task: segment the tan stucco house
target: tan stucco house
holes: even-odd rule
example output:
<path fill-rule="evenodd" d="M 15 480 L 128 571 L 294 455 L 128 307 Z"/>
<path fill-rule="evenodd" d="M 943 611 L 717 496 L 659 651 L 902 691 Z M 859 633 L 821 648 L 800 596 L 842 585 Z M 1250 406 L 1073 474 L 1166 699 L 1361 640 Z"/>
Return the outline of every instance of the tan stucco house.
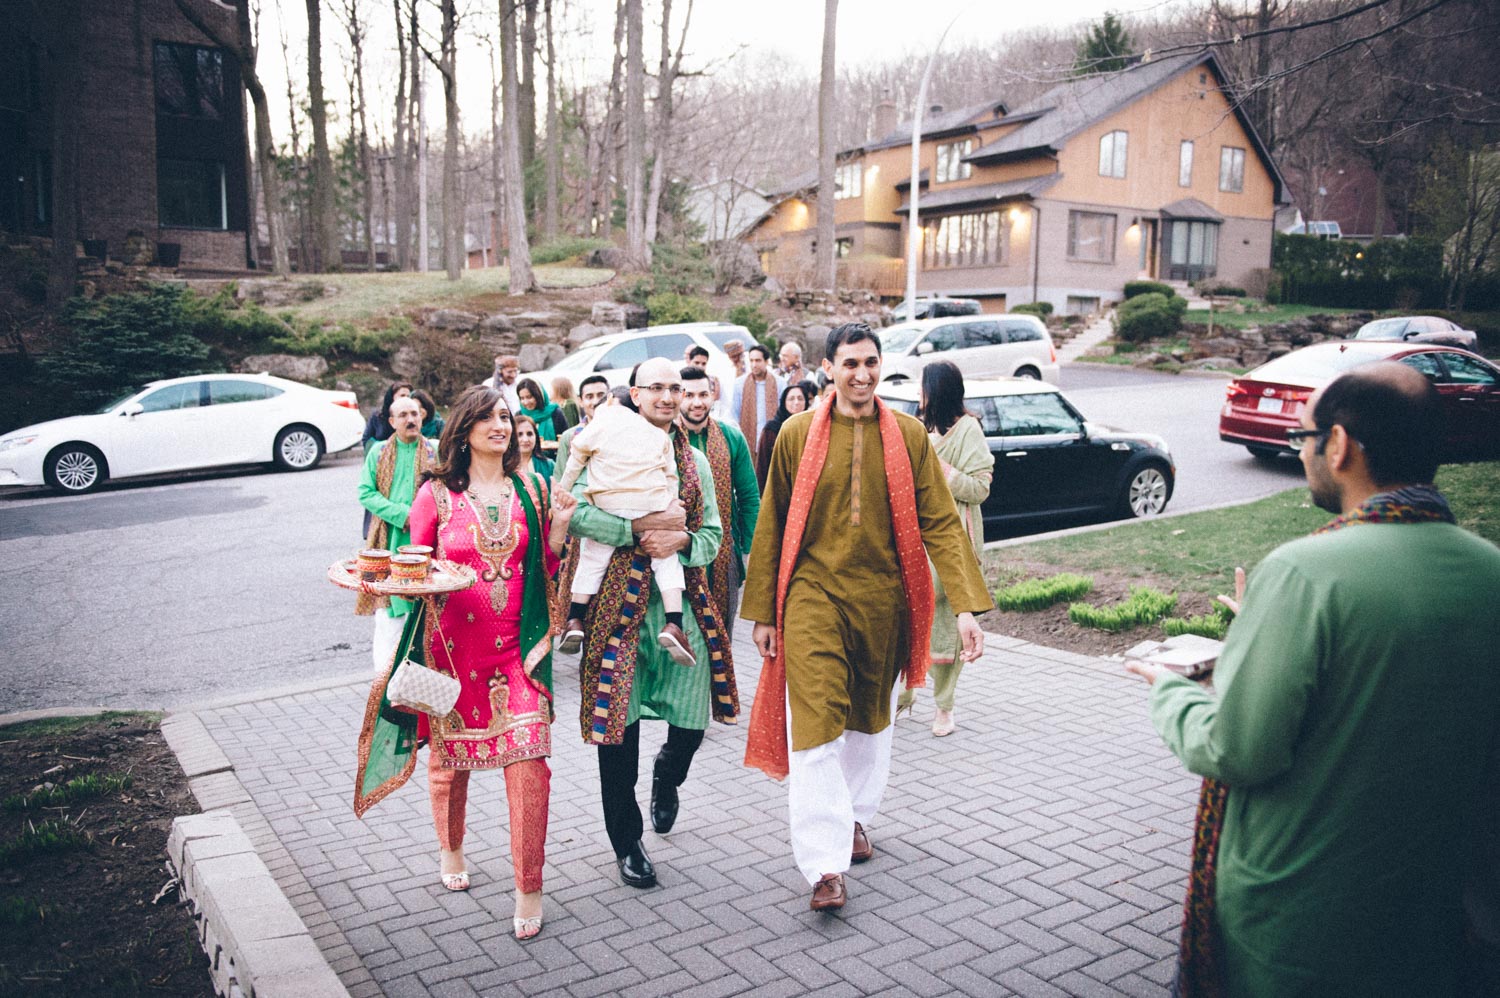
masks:
<path fill-rule="evenodd" d="M 1125 70 L 1067 81 L 1015 110 L 1000 100 L 923 117 L 918 207 L 922 235 L 917 291 L 978 298 L 990 312 L 1032 301 L 1050 301 L 1059 312 L 1085 314 L 1121 297 L 1124 283 L 1142 277 L 1178 282 L 1210 278 L 1242 284 L 1254 269 L 1269 267 L 1276 207 L 1288 200 L 1284 181 L 1247 119 L 1226 95 L 1227 76 L 1211 51 L 1139 63 Z M 839 256 L 899 270 L 907 235 L 911 127 L 910 122 L 882 130 L 882 139 L 839 153 L 835 217 Z M 809 174 L 789 183 L 745 236 L 769 273 L 792 276 L 811 271 L 816 233 L 815 183 Z"/>

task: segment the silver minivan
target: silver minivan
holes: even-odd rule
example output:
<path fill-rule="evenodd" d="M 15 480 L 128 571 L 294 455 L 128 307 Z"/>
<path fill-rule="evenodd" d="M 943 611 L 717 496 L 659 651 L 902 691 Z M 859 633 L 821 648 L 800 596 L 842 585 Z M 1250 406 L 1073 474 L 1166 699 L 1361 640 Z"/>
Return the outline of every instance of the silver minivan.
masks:
<path fill-rule="evenodd" d="M 1045 324 L 1036 316 L 1018 314 L 978 315 L 920 320 L 895 324 L 880 331 L 884 363 L 884 380 L 919 379 L 923 368 L 932 361 L 947 360 L 957 365 L 966 378 L 994 378 L 1011 377 L 1037 379 L 1057 385 L 1059 369 L 1054 345 Z"/>

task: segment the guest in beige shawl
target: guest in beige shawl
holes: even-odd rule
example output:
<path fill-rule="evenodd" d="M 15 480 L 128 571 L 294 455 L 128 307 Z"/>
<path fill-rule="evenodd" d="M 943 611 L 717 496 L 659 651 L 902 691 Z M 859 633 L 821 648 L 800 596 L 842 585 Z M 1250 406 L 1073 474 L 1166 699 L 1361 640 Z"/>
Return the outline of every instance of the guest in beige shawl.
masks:
<path fill-rule="evenodd" d="M 921 417 L 931 437 L 963 525 L 973 545 L 976 557 L 980 556 L 984 540 L 981 505 L 989 494 L 995 461 L 978 420 L 964 409 L 965 390 L 962 374 L 955 365 L 947 361 L 930 364 L 923 371 L 921 383 Z M 935 603 L 930 645 L 935 707 L 932 734 L 945 737 L 955 729 L 954 713 L 956 684 L 963 665 L 959 655 L 962 645 L 953 611 L 941 580 L 934 573 Z M 897 712 L 911 712 L 917 692 L 909 687 L 901 694 Z"/>

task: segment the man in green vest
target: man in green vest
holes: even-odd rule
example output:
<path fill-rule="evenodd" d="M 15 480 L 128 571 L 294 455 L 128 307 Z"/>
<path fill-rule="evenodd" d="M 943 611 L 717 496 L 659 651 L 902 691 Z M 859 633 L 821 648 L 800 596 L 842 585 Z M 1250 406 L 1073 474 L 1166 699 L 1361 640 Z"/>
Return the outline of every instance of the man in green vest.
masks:
<path fill-rule="evenodd" d="M 1486 764 L 1500 734 L 1500 616 L 1500 549 L 1458 527 L 1445 499 L 1432 485 L 1443 428 L 1442 402 L 1426 377 L 1400 363 L 1382 362 L 1356 367 L 1313 395 L 1293 433 L 1314 502 L 1338 517 L 1313 535 L 1278 547 L 1256 567 L 1216 666 L 1213 691 L 1156 666 L 1133 662 L 1128 668 L 1151 683 L 1150 717 L 1167 745 L 1189 770 L 1204 777 L 1179 972 L 1180 993 L 1240 996 L 1333 995 L 1458 995 L 1464 943 L 1463 889 L 1481 834 L 1492 834 L 1495 814 L 1481 814 Z"/>

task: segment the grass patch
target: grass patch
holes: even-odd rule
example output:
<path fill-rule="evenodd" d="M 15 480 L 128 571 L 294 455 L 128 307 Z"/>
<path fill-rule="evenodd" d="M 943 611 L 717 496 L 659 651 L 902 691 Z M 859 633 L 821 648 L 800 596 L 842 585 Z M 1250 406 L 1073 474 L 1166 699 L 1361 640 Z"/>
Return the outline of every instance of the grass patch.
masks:
<path fill-rule="evenodd" d="M 17 838 L 0 844 L 0 867 L 31 857 L 43 855 L 56 855 L 92 847 L 92 839 L 71 823 L 63 820 L 50 819 L 33 825 L 29 823 Z"/>
<path fill-rule="evenodd" d="M 290 306 L 283 310 L 300 319 L 321 322 L 352 322 L 385 317 L 405 309 L 423 306 L 457 306 L 469 298 L 508 292 L 508 267 L 463 271 L 458 282 L 449 282 L 443 272 L 350 273 L 317 275 L 316 280 L 339 289 L 337 294 Z M 563 289 L 596 286 L 607 282 L 615 276 L 613 270 L 562 266 L 539 266 L 534 269 L 538 282 L 545 289 Z"/>
<path fill-rule="evenodd" d="M 1173 592 L 1232 593 L 1234 567 L 1250 569 L 1279 545 L 1307 535 L 1333 518 L 1313 505 L 1305 487 L 1297 487 L 1243 506 L 1127 523 L 1108 529 L 1014 546 L 988 554 L 992 575 L 1002 558 L 1077 573 L 1119 571 L 1124 565 Z M 1448 497 L 1460 526 L 1500 545 L 1500 461 L 1440 467 L 1435 484 Z"/>
<path fill-rule="evenodd" d="M 1214 325 L 1239 329 L 1262 325 L 1282 323 L 1298 318 L 1314 315 L 1342 315 L 1364 310 L 1323 306 L 1292 304 L 1268 305 L 1255 299 L 1246 299 L 1247 306 L 1254 309 L 1243 313 L 1228 309 L 1213 309 L 1212 316 Z M 1208 324 L 1210 314 L 1208 310 L 1190 310 L 1184 317 L 1184 323 Z"/>
<path fill-rule="evenodd" d="M 108 775 L 88 774 L 70 780 L 63 784 L 26 794 L 10 795 L 0 802 L 0 808 L 8 812 L 15 812 L 38 808 L 66 806 L 121 791 L 130 787 L 133 781 L 129 775 L 112 774 Z"/>
<path fill-rule="evenodd" d="M 6 740 L 19 738 L 63 735 L 99 722 L 105 723 L 112 727 L 123 727 L 131 725 L 154 727 L 163 719 L 164 711 L 104 711 L 100 713 L 50 717 L 24 721 L 0 728 L 0 739 Z"/>
<path fill-rule="evenodd" d="M 1147 587 L 1131 587 L 1128 599 L 1112 606 L 1098 607 L 1084 603 L 1073 603 L 1069 608 L 1069 619 L 1076 624 L 1112 632 L 1117 632 L 1158 621 L 1176 609 L 1177 598 L 1176 594 L 1166 594 Z"/>
<path fill-rule="evenodd" d="M 1035 611 L 1045 609 L 1059 602 L 1076 600 L 1093 590 L 1094 578 L 1070 573 L 1061 573 L 1056 575 L 1040 579 L 1028 579 L 1000 589 L 995 592 L 996 605 L 1002 610 L 1013 611 Z"/>
<path fill-rule="evenodd" d="M 1233 612 L 1221 604 L 1216 604 L 1210 613 L 1184 618 L 1167 618 L 1161 621 L 1162 631 L 1169 637 L 1173 637 L 1188 634 L 1219 640 L 1224 640 L 1228 627 L 1234 616 Z"/>

